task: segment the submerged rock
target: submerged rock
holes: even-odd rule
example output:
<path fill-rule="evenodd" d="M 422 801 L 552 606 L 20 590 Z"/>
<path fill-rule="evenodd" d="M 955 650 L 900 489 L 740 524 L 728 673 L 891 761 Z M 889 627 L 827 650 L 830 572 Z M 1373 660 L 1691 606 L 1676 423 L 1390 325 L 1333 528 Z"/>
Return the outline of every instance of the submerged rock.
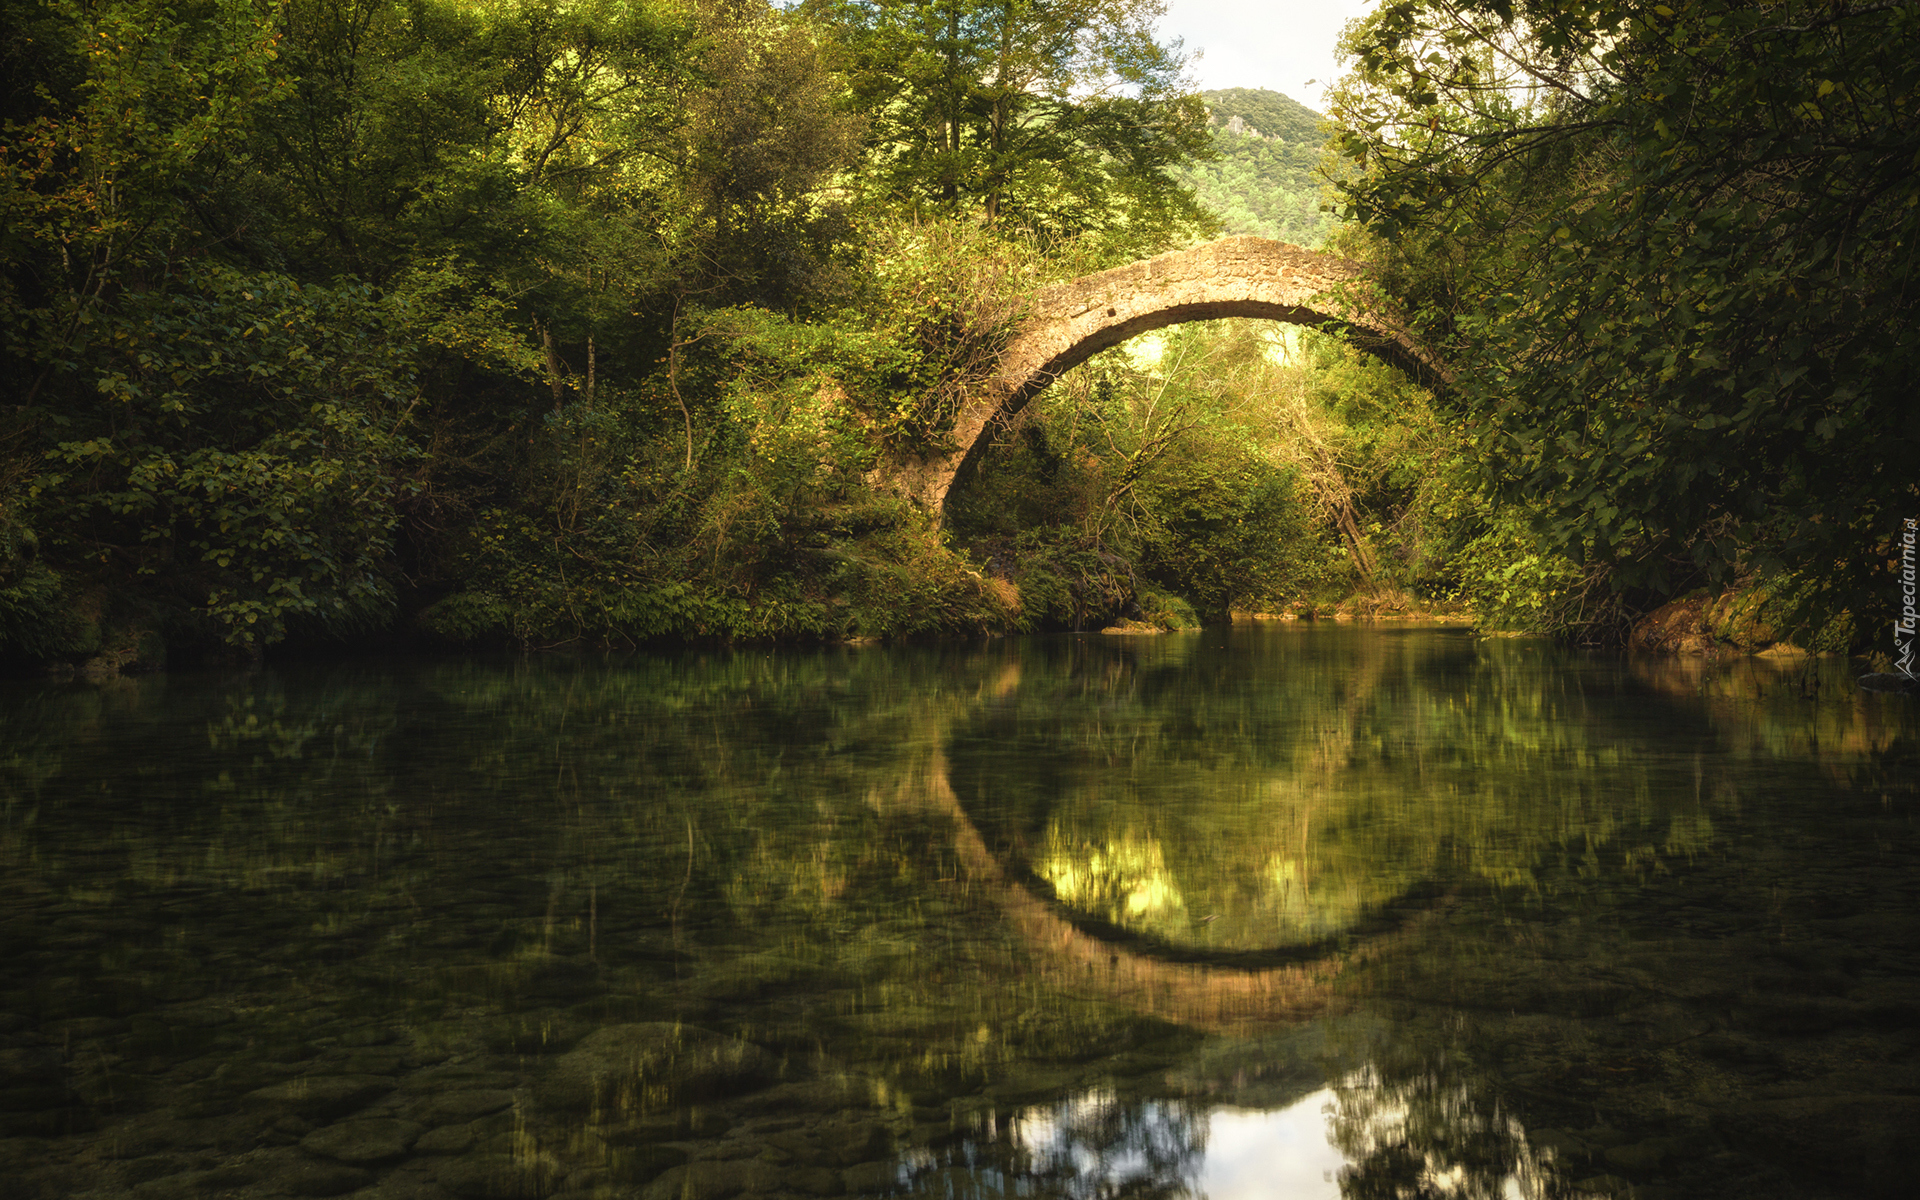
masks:
<path fill-rule="evenodd" d="M 774 1079 L 779 1065 L 771 1055 L 753 1043 L 671 1023 L 660 1022 L 611 1026 L 600 1030 L 558 1059 L 550 1073 L 534 1087 L 535 1098 L 548 1107 L 570 1110 L 596 1109 L 639 1113 L 681 1101 L 714 1098 L 752 1090 Z"/>
<path fill-rule="evenodd" d="M 336 1162 L 308 1160 L 292 1163 L 272 1180 L 282 1190 L 294 1196 L 323 1197 L 341 1195 L 365 1187 L 373 1181 L 372 1173 L 364 1169 Z"/>
<path fill-rule="evenodd" d="M 514 1096 L 509 1091 L 494 1089 L 446 1092 L 435 1097 L 428 1111 L 430 1119 L 436 1123 L 470 1120 L 500 1111 L 512 1105 Z"/>
<path fill-rule="evenodd" d="M 455 1155 L 465 1153 L 476 1139 L 471 1125 L 459 1124 L 445 1126 L 423 1134 L 416 1141 L 413 1148 L 416 1153 L 427 1155 Z"/>
<path fill-rule="evenodd" d="M 300 1143 L 302 1149 L 309 1153 L 353 1164 L 378 1162 L 402 1157 L 423 1131 L 421 1126 L 402 1120 L 375 1118 L 344 1121 L 310 1133 Z"/>
<path fill-rule="evenodd" d="M 698 1161 L 671 1168 L 659 1176 L 644 1192 L 645 1200 L 717 1200 L 743 1192 L 751 1194 L 782 1190 L 787 1185 L 789 1172 L 774 1164 L 757 1159 L 739 1159 L 723 1161 Z"/>
<path fill-rule="evenodd" d="M 341 1075 L 337 1076 L 307 1076 L 248 1092 L 242 1103 L 252 1110 L 288 1113 L 312 1120 L 322 1120 L 345 1116 L 393 1090 L 394 1080 L 380 1076 Z"/>
<path fill-rule="evenodd" d="M 437 1176 L 440 1187 L 465 1200 L 537 1200 L 551 1191 L 560 1174 L 556 1163 L 542 1156 L 478 1155 L 452 1161 L 440 1169 Z"/>
<path fill-rule="evenodd" d="M 1782 1160 L 1797 1169 L 1839 1181 L 1863 1195 L 1884 1196 L 1907 1194 L 1910 1185 L 1908 1155 L 1914 1129 L 1920 1128 L 1920 1096 L 1882 1094 L 1839 1094 L 1756 1100 L 1732 1106 L 1716 1114 L 1716 1126 L 1728 1142 L 1772 1160 Z"/>

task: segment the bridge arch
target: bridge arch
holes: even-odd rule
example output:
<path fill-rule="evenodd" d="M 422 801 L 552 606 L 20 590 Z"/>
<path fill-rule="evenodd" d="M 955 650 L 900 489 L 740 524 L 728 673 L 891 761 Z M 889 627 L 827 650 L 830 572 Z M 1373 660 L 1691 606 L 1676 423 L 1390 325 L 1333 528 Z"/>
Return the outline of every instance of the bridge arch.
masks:
<path fill-rule="evenodd" d="M 1234 237 L 1166 254 L 1045 288 L 1032 298 L 1024 318 L 1002 354 L 995 374 L 968 396 L 956 418 L 951 451 L 903 465 L 900 482 L 932 512 L 940 513 L 956 480 L 973 470 L 990 442 L 994 425 L 1012 417 L 1064 372 L 1097 353 L 1137 335 L 1174 324 L 1231 317 L 1263 318 L 1311 327 L 1343 328 L 1356 345 L 1401 369 L 1426 386 L 1442 390 L 1449 380 L 1439 360 L 1418 344 L 1395 314 L 1371 307 L 1349 294 L 1365 277 L 1365 267 L 1353 261 L 1258 237 Z"/>

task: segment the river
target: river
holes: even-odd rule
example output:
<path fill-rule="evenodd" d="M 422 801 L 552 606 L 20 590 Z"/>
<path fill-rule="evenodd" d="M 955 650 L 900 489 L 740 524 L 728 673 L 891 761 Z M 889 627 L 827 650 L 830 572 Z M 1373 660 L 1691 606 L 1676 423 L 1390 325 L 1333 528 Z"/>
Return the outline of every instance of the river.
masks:
<path fill-rule="evenodd" d="M 73 684 L 0 683 L 0 1171 L 8 1198 L 312 1196 L 716 1200 L 735 1195 L 1170 1197 L 1902 1197 L 1920 1127 L 1920 729 L 1911 699 L 1858 693 L 1846 662 L 1629 661 L 1441 627 L 1240 626 L 1193 635 L 1009 639 L 971 646 L 737 651 L 328 665 Z"/>

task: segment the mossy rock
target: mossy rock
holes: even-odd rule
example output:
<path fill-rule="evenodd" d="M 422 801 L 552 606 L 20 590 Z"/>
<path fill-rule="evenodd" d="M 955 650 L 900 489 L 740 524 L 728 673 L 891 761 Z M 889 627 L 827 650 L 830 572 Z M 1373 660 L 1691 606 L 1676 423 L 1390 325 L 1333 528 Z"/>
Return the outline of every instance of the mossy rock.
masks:
<path fill-rule="evenodd" d="M 1716 640 L 1750 650 L 1763 648 L 1779 640 L 1768 615 L 1773 597 L 1769 590 L 1757 586 L 1749 589 L 1724 593 L 1710 605 L 1704 615 L 1707 628 Z"/>
<path fill-rule="evenodd" d="M 1717 641 L 1755 652 L 1786 644 L 1814 653 L 1842 653 L 1849 649 L 1856 631 L 1851 614 L 1829 602 L 1816 584 L 1791 576 L 1751 581 L 1712 600 L 1703 614 L 1703 626 Z"/>
<path fill-rule="evenodd" d="M 1201 622 L 1192 605 L 1183 598 L 1151 588 L 1141 588 L 1137 601 L 1143 620 L 1165 630 L 1176 631 L 1197 629 L 1201 627 Z"/>
<path fill-rule="evenodd" d="M 1832 605 L 1817 585 L 1789 577 L 1751 581 L 1713 597 L 1697 591 L 1675 600 L 1636 621 L 1630 642 L 1636 647 L 1675 654 L 1712 656 L 1729 648 L 1752 653 L 1779 655 L 1802 653 L 1842 653 L 1850 649 L 1856 629 L 1851 614 Z"/>

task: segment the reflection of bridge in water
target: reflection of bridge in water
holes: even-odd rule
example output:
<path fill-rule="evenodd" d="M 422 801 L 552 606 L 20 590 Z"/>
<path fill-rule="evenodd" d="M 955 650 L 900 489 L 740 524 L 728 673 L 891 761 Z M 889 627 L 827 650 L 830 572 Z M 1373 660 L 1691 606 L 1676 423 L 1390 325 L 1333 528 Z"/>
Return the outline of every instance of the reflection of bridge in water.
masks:
<path fill-rule="evenodd" d="M 1334 987 L 1346 969 L 1403 942 L 1424 922 L 1429 910 L 1417 912 L 1399 924 L 1354 936 L 1341 948 L 1313 947 L 1295 961 L 1247 967 L 1245 953 L 1162 953 L 1153 948 L 1093 934 L 1033 892 L 993 855 L 952 788 L 945 753 L 936 751 L 925 790 L 928 802 L 953 818 L 955 849 L 972 879 L 986 885 L 993 900 L 1031 951 L 1033 964 L 1045 981 L 1067 992 L 1096 996 L 1153 1017 L 1212 1032 L 1252 1033 L 1339 1010 L 1343 1004 Z"/>

